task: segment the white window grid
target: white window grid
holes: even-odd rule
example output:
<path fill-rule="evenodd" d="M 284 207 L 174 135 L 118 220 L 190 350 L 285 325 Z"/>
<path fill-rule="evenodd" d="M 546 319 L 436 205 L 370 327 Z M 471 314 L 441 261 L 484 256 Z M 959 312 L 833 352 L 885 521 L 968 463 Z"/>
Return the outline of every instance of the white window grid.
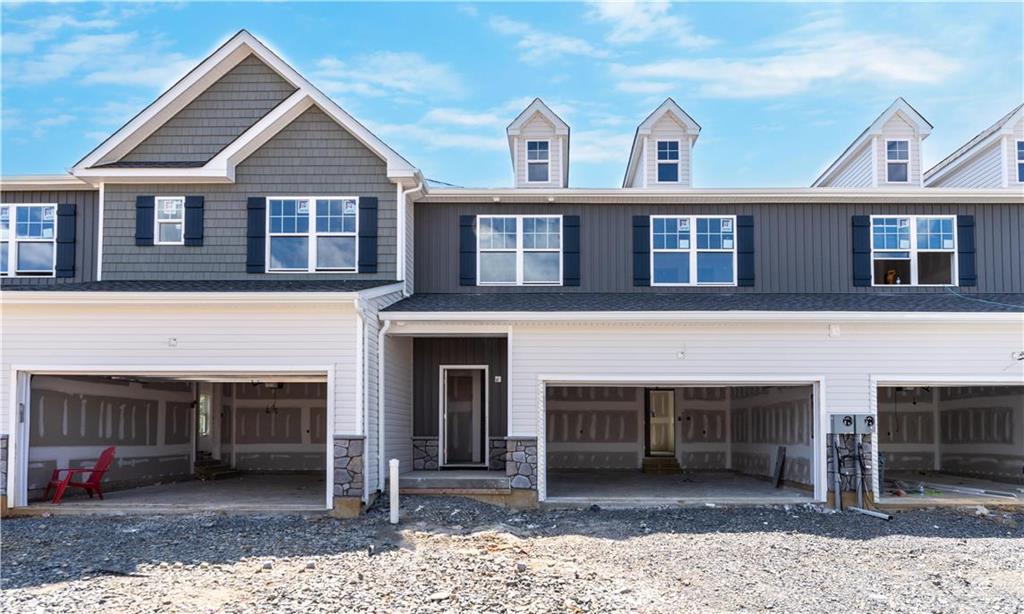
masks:
<path fill-rule="evenodd" d="M 484 215 L 477 217 L 476 229 L 477 243 L 476 269 L 477 273 L 477 285 L 484 286 L 561 286 L 564 272 L 564 224 L 562 215 Z M 516 281 L 481 281 L 481 253 L 516 253 Z M 558 279 L 554 281 L 525 281 L 524 276 L 524 255 L 531 252 L 559 253 Z M 545 246 L 525 247 L 524 220 L 557 220 L 558 246 L 551 247 L 551 238 L 554 233 L 548 232 L 534 233 L 545 238 Z M 482 220 L 504 220 L 512 222 L 515 234 L 513 247 L 508 245 L 507 228 L 503 228 L 501 245 L 495 246 L 494 233 L 489 236 L 489 245 L 484 245 L 485 240 L 481 232 Z"/>
<path fill-rule="evenodd" d="M 875 268 L 874 264 L 876 260 L 909 260 L 911 280 L 898 286 L 937 287 L 957 286 L 959 277 L 957 252 L 958 248 L 958 233 L 955 215 L 870 215 L 871 270 L 872 286 L 891 288 L 893 284 L 885 284 L 875 279 Z M 949 284 L 924 284 L 918 283 L 918 253 L 951 253 L 951 278 Z M 899 228 L 899 220 L 906 220 L 909 238 L 909 248 L 875 248 L 875 220 L 876 220 L 895 220 L 897 225 L 891 227 Z M 953 247 L 920 247 L 920 238 L 918 230 L 918 222 L 932 220 L 946 220 L 951 223 Z M 907 252 L 907 258 L 900 258 L 885 256 L 876 256 L 876 253 L 890 254 L 894 252 Z M 928 235 L 932 233 L 922 233 Z"/>
<path fill-rule="evenodd" d="M 57 221 L 57 203 L 6 203 L 0 205 L 0 250 L 6 251 L 7 261 L 6 271 L 0 272 L 1 277 L 54 277 L 56 269 L 57 237 L 58 226 Z M 27 243 L 52 243 L 52 260 L 49 270 L 29 271 L 18 271 L 17 265 L 18 245 Z M 19 229 L 17 220 L 19 210 L 27 211 L 38 207 L 41 211 L 40 222 L 30 221 Z M 18 236 L 22 230 L 27 231 L 27 236 Z M 49 227 L 51 236 L 45 237 L 47 227 Z M 39 236 L 31 236 L 38 227 Z"/>
<path fill-rule="evenodd" d="M 651 286 L 668 287 L 714 286 L 728 287 L 737 285 L 737 238 L 736 215 L 651 215 L 650 220 L 650 248 L 649 261 Z M 656 282 L 654 275 L 654 257 L 656 252 L 670 253 L 675 252 L 690 252 L 689 265 L 689 283 L 665 282 Z M 697 262 L 699 253 L 732 253 L 732 282 L 699 282 L 697 277 L 698 269 Z M 702 219 L 710 219 L 729 220 L 731 224 L 733 240 L 731 248 L 698 248 L 698 221 Z M 689 227 L 686 240 L 688 247 L 670 248 L 655 248 L 655 219 L 688 220 Z"/>
<path fill-rule="evenodd" d="M 184 245 L 185 223 L 185 196 L 158 196 L 154 198 L 154 222 L 153 237 L 155 245 Z M 161 240 L 161 225 L 181 224 L 181 232 L 178 240 L 172 241 L 165 241 Z M 175 215 L 167 217 L 162 217 L 162 212 L 168 204 L 175 206 Z"/>
<path fill-rule="evenodd" d="M 358 271 L 359 253 L 358 227 L 359 221 L 359 197 L 350 196 L 268 196 L 266 200 L 266 211 L 265 272 L 270 273 L 350 273 Z M 307 247 L 308 255 L 306 268 L 271 269 L 271 237 L 294 237 L 307 238 Z M 344 268 L 326 268 L 317 266 L 317 237 L 353 237 L 355 246 L 353 266 Z M 287 200 L 304 201 L 307 205 L 307 232 L 271 232 L 271 223 L 272 201 L 284 201 Z M 341 232 L 337 231 L 317 231 L 316 226 L 319 208 L 323 204 L 337 200 L 354 202 L 355 210 L 354 230 Z"/>
<path fill-rule="evenodd" d="M 655 145 L 656 153 L 656 174 L 655 179 L 656 183 L 680 183 L 682 180 L 682 167 L 681 158 L 682 142 L 678 140 L 658 140 Z M 661 181 L 659 177 L 658 168 L 666 164 L 674 164 L 677 170 L 676 181 Z M 667 148 L 663 153 L 662 148 L 662 144 L 676 144 L 675 152 Z"/>
<path fill-rule="evenodd" d="M 1018 183 L 1024 183 L 1024 140 L 1016 140 L 1016 155 L 1017 179 Z"/>
<path fill-rule="evenodd" d="M 527 183 L 548 183 L 551 179 L 551 167 L 550 163 L 551 143 L 549 140 L 540 140 L 532 139 L 526 141 L 526 177 Z M 547 170 L 547 180 L 531 181 L 529 172 L 530 166 L 539 164 L 544 164 Z M 545 148 L 531 151 L 531 144 L 539 144 L 541 143 L 545 144 Z"/>
<path fill-rule="evenodd" d="M 886 163 L 885 167 L 886 179 L 888 183 L 910 183 L 910 141 L 906 139 L 890 139 L 885 141 L 886 154 L 885 155 Z M 901 164 L 906 167 L 905 180 L 894 180 L 890 178 L 889 171 L 890 164 Z M 897 144 L 897 150 L 893 156 L 890 150 L 890 144 Z"/>

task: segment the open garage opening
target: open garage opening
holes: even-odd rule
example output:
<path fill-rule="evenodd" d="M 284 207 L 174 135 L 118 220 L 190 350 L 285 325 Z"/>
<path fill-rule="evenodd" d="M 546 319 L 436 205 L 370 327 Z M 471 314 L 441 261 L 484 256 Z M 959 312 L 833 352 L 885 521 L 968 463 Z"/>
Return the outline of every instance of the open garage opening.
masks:
<path fill-rule="evenodd" d="M 290 377 L 258 376 L 223 377 L 195 375 L 184 376 L 39 374 L 30 378 L 26 483 L 29 505 L 64 511 L 124 510 L 177 511 L 318 510 L 326 508 L 327 386 L 324 377 L 300 381 Z M 67 476 L 66 468 L 94 469 L 111 447 L 114 453 L 108 469 L 98 478 L 103 499 L 88 489 L 72 486 L 65 489 L 57 506 L 53 503 L 57 489 Z M 74 473 L 73 482 L 96 483 L 91 470 Z"/>
<path fill-rule="evenodd" d="M 816 470 L 813 386 L 716 386 L 549 386 L 546 393 L 545 452 L 548 501 L 621 503 L 629 504 L 670 501 L 736 503 L 769 502 L 804 502 L 813 500 Z"/>
<path fill-rule="evenodd" d="M 879 483 L 880 496 L 886 503 L 915 502 L 933 504 L 990 503 L 1024 504 L 1024 386 L 991 385 L 983 386 L 902 385 L 877 387 Z"/>

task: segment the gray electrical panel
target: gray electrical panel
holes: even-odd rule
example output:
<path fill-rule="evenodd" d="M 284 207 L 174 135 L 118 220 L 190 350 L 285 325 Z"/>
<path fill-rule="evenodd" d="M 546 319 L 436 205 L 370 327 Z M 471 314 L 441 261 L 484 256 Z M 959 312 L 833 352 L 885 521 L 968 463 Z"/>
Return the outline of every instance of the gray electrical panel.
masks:
<path fill-rule="evenodd" d="M 877 428 L 877 422 L 874 414 L 834 414 L 830 416 L 831 420 L 831 427 L 829 432 L 833 434 L 871 434 L 876 432 Z"/>

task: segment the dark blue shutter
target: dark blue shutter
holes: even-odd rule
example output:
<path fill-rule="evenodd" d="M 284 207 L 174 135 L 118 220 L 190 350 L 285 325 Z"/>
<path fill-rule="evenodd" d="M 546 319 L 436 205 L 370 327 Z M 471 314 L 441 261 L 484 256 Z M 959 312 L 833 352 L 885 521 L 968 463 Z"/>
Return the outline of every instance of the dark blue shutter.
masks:
<path fill-rule="evenodd" d="M 358 207 L 358 273 L 377 273 L 378 213 L 378 199 L 374 197 L 360 197 Z"/>
<path fill-rule="evenodd" d="M 754 226 L 754 220 L 752 215 L 738 215 L 737 220 L 737 285 L 743 287 L 753 287 L 755 283 L 755 260 L 754 253 L 755 249 Z"/>
<path fill-rule="evenodd" d="M 266 269 L 265 263 L 266 249 L 266 199 L 262 197 L 249 197 L 247 205 L 247 256 L 246 267 L 247 273 L 264 273 Z"/>
<path fill-rule="evenodd" d="M 459 273 L 461 286 L 475 286 L 477 274 L 476 267 L 476 217 L 472 215 L 461 215 L 459 223 Z"/>
<path fill-rule="evenodd" d="M 866 215 L 854 215 L 852 219 L 853 285 L 857 287 L 870 287 L 872 279 L 870 217 Z"/>
<path fill-rule="evenodd" d="M 184 245 L 189 246 L 201 246 L 203 242 L 204 210 L 204 196 L 185 196 L 184 241 Z"/>
<path fill-rule="evenodd" d="M 973 215 L 957 215 L 957 234 L 958 266 L 959 286 L 966 287 L 973 287 L 977 285 L 976 257 L 975 228 L 975 220 Z"/>
<path fill-rule="evenodd" d="M 639 216 L 633 216 L 633 286 L 651 286 L 650 256 L 650 216 Z"/>
<path fill-rule="evenodd" d="M 154 241 L 154 216 L 155 196 L 137 196 L 136 201 L 136 225 L 135 242 L 137 246 L 152 246 Z"/>
<path fill-rule="evenodd" d="M 581 274 L 580 267 L 580 215 L 565 215 L 563 219 L 563 286 L 579 286 Z"/>
<path fill-rule="evenodd" d="M 56 266 L 55 275 L 59 278 L 70 278 L 74 276 L 75 266 L 76 220 L 76 204 L 59 204 L 57 208 Z"/>

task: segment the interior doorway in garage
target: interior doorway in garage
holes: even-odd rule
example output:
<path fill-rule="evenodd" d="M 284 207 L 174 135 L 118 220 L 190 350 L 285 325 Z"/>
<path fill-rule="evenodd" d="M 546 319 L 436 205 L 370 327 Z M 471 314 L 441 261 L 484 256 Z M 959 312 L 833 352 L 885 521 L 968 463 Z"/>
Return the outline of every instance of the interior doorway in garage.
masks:
<path fill-rule="evenodd" d="M 326 382 L 260 376 L 248 378 L 52 374 L 30 377 L 26 484 L 29 503 L 57 510 L 127 509 L 136 510 L 314 510 L 325 509 L 327 417 Z M 56 469 L 93 467 L 105 449 L 115 447 L 113 462 L 101 481 L 104 499 L 90 498 L 83 489 L 69 488 L 58 506 L 51 503 L 54 493 L 46 491 Z M 73 480 L 88 480 L 89 472 L 77 474 Z"/>
<path fill-rule="evenodd" d="M 547 501 L 603 501 L 607 503 L 635 504 L 643 501 L 720 502 L 802 502 L 812 500 L 815 471 L 814 436 L 815 419 L 812 386 L 549 386 L 547 390 L 545 432 Z"/>
<path fill-rule="evenodd" d="M 994 503 L 1024 504 L 1024 386 L 961 386 L 908 385 L 904 386 L 880 386 L 877 390 L 879 481 L 880 496 L 887 502 L 965 503 L 978 501 Z"/>

